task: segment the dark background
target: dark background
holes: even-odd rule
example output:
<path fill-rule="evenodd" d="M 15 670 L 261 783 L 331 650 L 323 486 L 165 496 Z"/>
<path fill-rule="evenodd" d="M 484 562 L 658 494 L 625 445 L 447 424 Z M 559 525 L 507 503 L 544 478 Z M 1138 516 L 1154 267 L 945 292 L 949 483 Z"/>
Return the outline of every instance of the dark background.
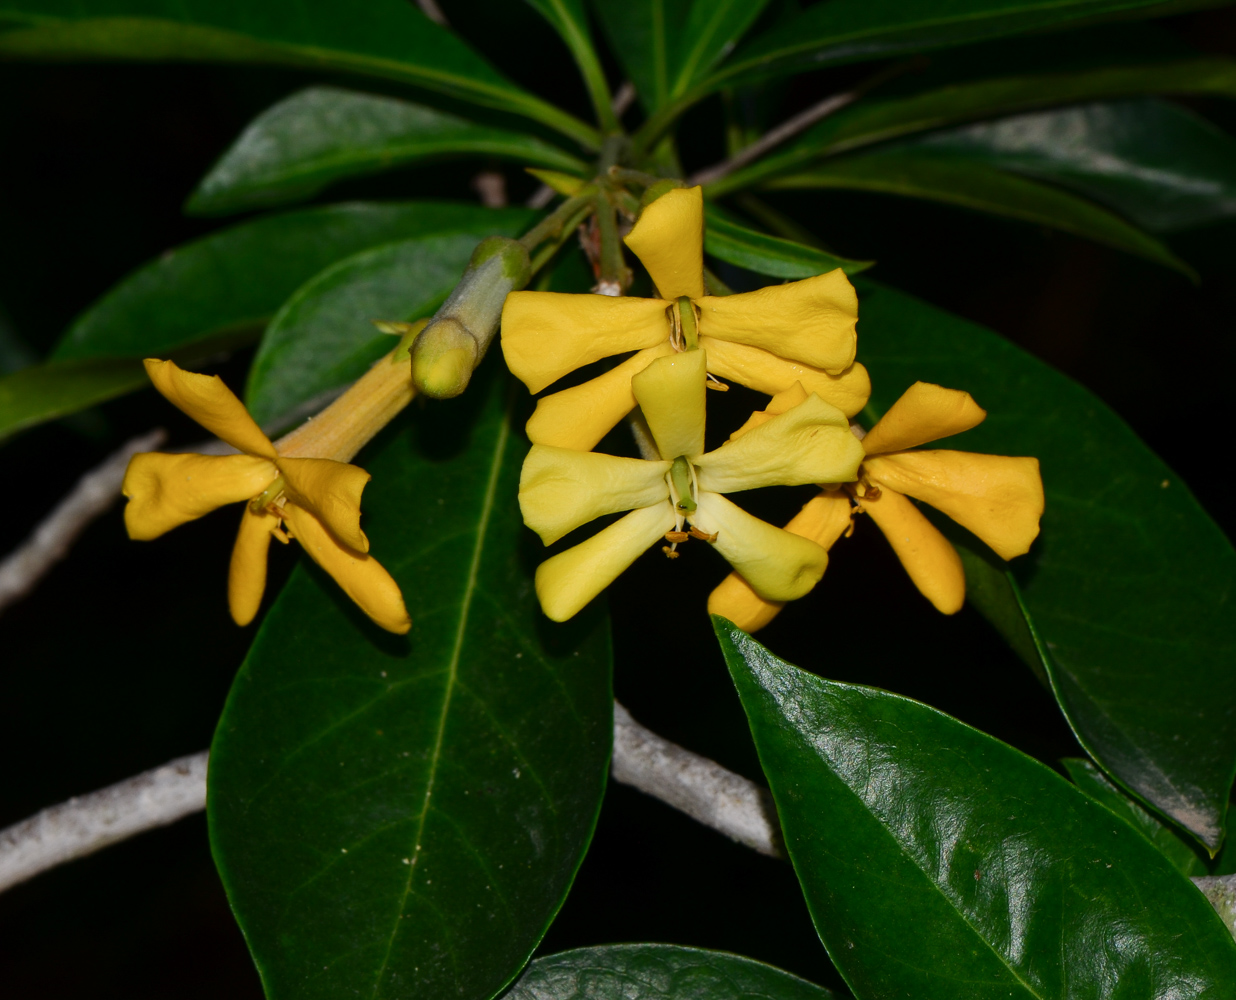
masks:
<path fill-rule="evenodd" d="M 1173 237 L 1171 246 L 1203 274 L 1200 286 L 1157 266 L 1060 234 L 900 199 L 833 192 L 777 202 L 846 256 L 878 259 L 874 276 L 994 328 L 1087 385 L 1123 416 L 1174 467 L 1231 537 L 1236 519 L 1229 479 L 1236 223 Z M 206 518 L 147 546 L 126 541 L 118 509 L 96 523 L 34 594 L 0 615 L 0 829 L 43 807 L 207 746 L 231 678 L 252 634 L 230 624 L 223 585 L 234 526 L 226 514 Z M 179 212 L 195 183 L 253 115 L 310 80 L 292 72 L 212 67 L 46 66 L 0 64 L 0 315 L 34 356 L 42 356 L 76 314 L 141 262 L 219 225 Z M 260 987 L 211 863 L 203 817 L 197 816 L 47 874 L 0 897 L 0 993 L 13 1000 L 261 997 Z M 690 944 L 747 953 L 828 985 L 841 985 L 813 932 L 789 865 L 759 857 L 626 787 L 609 791 L 593 848 L 543 950 L 638 939 Z M 917 594 L 875 532 L 861 533 L 846 546 L 846 590 L 831 577 L 760 636 L 786 658 L 836 678 L 883 686 L 928 701 L 1048 762 L 1078 751 L 1050 697 L 973 611 L 940 617 Z M 659 732 L 755 778 L 759 774 L 745 721 L 702 613 L 703 597 L 720 575 L 706 560 L 681 560 L 672 595 L 664 587 L 663 562 L 646 557 L 613 588 L 617 694 L 639 719 Z M 127 438 L 159 422 L 181 443 L 201 437 L 192 424 L 148 391 L 5 442 L 0 553 L 16 545 L 81 474 Z M 443 5 L 461 31 L 520 83 L 569 106 L 583 98 L 560 44 L 523 4 L 461 0 Z M 331 190 L 326 197 L 472 197 L 475 163 L 426 167 Z M 1220 11 L 1176 19 L 1169 26 L 1199 48 L 1236 54 L 1236 13 Z M 720 159 L 718 106 L 706 103 L 689 116 L 681 145 L 688 170 Z M 844 71 L 796 80 L 782 108 L 786 115 L 850 79 Z M 1192 106 L 1229 129 L 1236 125 L 1236 107 L 1197 101 Z M 891 635 L 869 598 L 877 592 L 903 615 Z M 215 366 L 235 386 L 249 357 L 242 353 Z M 512 196 L 525 197 L 533 183 L 506 166 Z M 839 646 L 828 625 L 840 612 L 851 638 Z M 293 556 L 278 552 L 272 584 L 287 574 Z"/>

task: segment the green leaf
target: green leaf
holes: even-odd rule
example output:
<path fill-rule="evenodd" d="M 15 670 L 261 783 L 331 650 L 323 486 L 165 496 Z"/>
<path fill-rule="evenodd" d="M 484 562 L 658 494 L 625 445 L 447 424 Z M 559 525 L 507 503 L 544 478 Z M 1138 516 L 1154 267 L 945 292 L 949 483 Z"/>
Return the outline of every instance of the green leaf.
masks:
<path fill-rule="evenodd" d="M 527 0 L 556 30 L 571 53 L 583 77 L 603 132 L 619 131 L 620 127 L 612 107 L 612 97 L 592 39 L 583 0 Z"/>
<path fill-rule="evenodd" d="M 669 100 L 671 81 L 671 62 L 684 45 L 685 31 L 691 12 L 691 0 L 594 0 L 594 5 L 611 43 L 645 110 L 651 112 L 663 106 Z"/>
<path fill-rule="evenodd" d="M 791 189 L 851 189 L 925 199 L 1059 229 L 1170 267 L 1196 280 L 1196 273 L 1164 244 L 1104 208 L 1061 189 L 989 166 L 979 160 L 901 145 L 829 159 L 808 171 L 771 180 L 768 187 Z"/>
<path fill-rule="evenodd" d="M 1203 876 L 1209 874 L 1206 862 L 1192 839 L 1186 839 L 1123 793 L 1093 762 L 1079 758 L 1068 758 L 1061 762 L 1080 791 L 1128 823 L 1158 849 L 1181 874 L 1188 876 Z"/>
<path fill-rule="evenodd" d="M 57 362 L 31 366 L 0 377 L 0 439 L 37 424 L 68 415 L 149 384 L 140 359 L 92 359 L 94 360 Z"/>
<path fill-rule="evenodd" d="M 1161 232 L 1181 229 L 1236 216 L 1236 139 L 1196 115 L 1164 101 L 1146 99 L 1088 104 L 1010 117 L 930 134 L 902 147 L 959 157 L 1056 184 L 1111 207 L 1145 229 Z"/>
<path fill-rule="evenodd" d="M 681 38 L 680 50 L 672 67 L 669 96 L 677 97 L 686 92 L 731 51 L 767 6 L 769 0 L 693 0 Z"/>
<path fill-rule="evenodd" d="M 1053 104 L 1158 93 L 1236 97 L 1236 60 L 1211 57 L 1102 66 L 1073 72 L 1046 71 L 955 82 L 906 96 L 865 98 L 822 120 L 789 145 L 707 186 L 708 194 L 716 198 L 765 178 L 799 169 L 817 159 L 942 126 L 1040 108 Z"/>
<path fill-rule="evenodd" d="M 1036 760 L 919 702 L 875 689 L 832 682 L 783 662 L 723 618 L 714 617 L 715 627 L 742 702 L 776 803 L 787 847 L 818 932 L 834 962 L 858 997 L 912 997 L 916 1000 L 1063 1000 L 1084 997 L 1227 998 L 1236 984 L 1236 943 L 1202 895 L 1145 839 Z"/>
<path fill-rule="evenodd" d="M 599 606 L 567 628 L 548 628 L 534 596 L 515 493 L 525 446 L 505 402 L 509 381 L 491 364 L 462 399 L 422 409 L 401 429 L 388 431 L 361 459 L 374 478 L 364 498 L 371 549 L 401 586 L 414 624 L 407 638 L 378 631 L 315 567 L 299 567 L 266 618 L 231 691 L 212 746 L 208 810 L 213 850 L 226 890 L 272 1000 L 364 997 L 492 997 L 519 972 L 560 906 L 590 840 L 604 789 L 613 727 L 608 627 Z"/>
<path fill-rule="evenodd" d="M 402 100 L 331 87 L 310 87 L 287 98 L 256 117 L 197 187 L 185 207 L 190 213 L 204 215 L 233 213 L 310 198 L 337 180 L 389 170 L 431 158 L 490 156 L 581 174 L 588 170 L 584 162 L 533 136 L 477 124 Z"/>
<path fill-rule="evenodd" d="M 726 262 L 761 274 L 790 279 L 799 279 L 824 273 L 840 267 L 849 275 L 868 269 L 873 262 L 850 260 L 789 240 L 761 233 L 739 224 L 714 205 L 706 205 L 705 249 L 708 254 Z"/>
<path fill-rule="evenodd" d="M 396 339 L 375 329 L 373 320 L 410 320 L 431 315 L 460 279 L 481 236 L 516 234 L 534 213 L 517 209 L 494 213 L 482 233 L 464 230 L 384 244 L 344 259 L 315 276 L 288 299 L 267 328 L 249 374 L 245 400 L 258 423 L 280 429 L 296 421 L 303 406 L 359 378 L 370 364 L 395 347 Z"/>
<path fill-rule="evenodd" d="M 1127 425 L 1090 392 L 990 331 L 903 294 L 859 278 L 863 330 L 859 358 L 872 371 L 874 411 L 883 413 L 912 382 L 922 380 L 969 391 L 990 412 L 986 422 L 947 445 L 977 452 L 1038 456 L 1047 496 L 1041 536 L 1030 553 L 1011 564 L 1033 635 L 1060 705 L 1083 747 L 1115 780 L 1215 851 L 1223 840 L 1228 794 L 1236 768 L 1236 732 L 1229 721 L 1236 715 L 1236 624 L 1226 596 L 1236 591 L 1236 552 L 1178 477 L 1134 435 Z"/>
<path fill-rule="evenodd" d="M 769 965 L 733 954 L 665 944 L 623 944 L 577 949 L 536 959 L 502 1000 L 755 1000 L 831 1000 L 836 994 Z"/>
<path fill-rule="evenodd" d="M 26 58 L 55 59 L 116 59 L 154 61 L 258 62 L 375 76 L 399 81 L 454 98 L 538 121 L 591 148 L 599 144 L 596 130 L 556 107 L 519 88 L 452 33 L 433 22 L 406 0 L 368 0 L 360 4 L 346 0 L 270 0 L 255 4 L 220 3 L 216 0 L 0 0 L 0 53 Z"/>

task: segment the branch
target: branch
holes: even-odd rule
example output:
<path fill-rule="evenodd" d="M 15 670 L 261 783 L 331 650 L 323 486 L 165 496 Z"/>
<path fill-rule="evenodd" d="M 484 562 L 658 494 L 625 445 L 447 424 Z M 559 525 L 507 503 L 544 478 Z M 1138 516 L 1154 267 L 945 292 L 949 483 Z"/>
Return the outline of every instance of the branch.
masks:
<path fill-rule="evenodd" d="M 173 761 L 111 786 L 45 810 L 0 832 L 0 892 L 44 871 L 82 857 L 147 830 L 168 824 L 205 808 L 207 751 Z"/>
<path fill-rule="evenodd" d="M 133 454 L 156 449 L 166 438 L 166 433 L 160 428 L 129 441 L 97 467 L 83 475 L 72 490 L 37 527 L 28 539 L 0 563 L 0 611 L 31 591 L 55 564 L 64 558 L 71 546 L 92 521 L 106 512 L 119 497 L 126 468 Z"/>

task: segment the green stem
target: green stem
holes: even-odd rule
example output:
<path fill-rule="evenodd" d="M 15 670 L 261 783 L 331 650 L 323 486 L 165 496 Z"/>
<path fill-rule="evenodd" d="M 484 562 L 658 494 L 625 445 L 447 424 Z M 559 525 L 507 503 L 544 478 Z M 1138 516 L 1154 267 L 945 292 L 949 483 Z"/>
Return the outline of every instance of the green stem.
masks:
<path fill-rule="evenodd" d="M 590 201 L 565 222 L 556 237 L 550 241 L 533 256 L 531 262 L 531 274 L 535 274 L 542 269 L 593 211 L 593 205 Z"/>
<path fill-rule="evenodd" d="M 613 99 L 594 47 L 585 27 L 579 23 L 566 11 L 562 0 L 548 0 L 548 5 L 556 16 L 547 18 L 556 29 L 571 53 L 587 88 L 601 132 L 608 133 L 620 131 L 621 127 L 613 110 Z"/>
<path fill-rule="evenodd" d="M 631 277 L 630 269 L 626 265 L 618 233 L 615 207 L 611 201 L 602 194 L 598 194 L 595 200 L 597 219 L 600 241 L 600 282 L 623 291 L 629 286 Z"/>
<path fill-rule="evenodd" d="M 598 191 L 596 185 L 588 184 L 573 196 L 565 201 L 520 238 L 519 242 L 531 252 L 548 239 L 557 238 L 564 230 L 565 223 L 582 209 L 587 213 L 593 210 L 593 201 Z M 573 227 L 566 227 L 565 231 L 569 233 Z"/>

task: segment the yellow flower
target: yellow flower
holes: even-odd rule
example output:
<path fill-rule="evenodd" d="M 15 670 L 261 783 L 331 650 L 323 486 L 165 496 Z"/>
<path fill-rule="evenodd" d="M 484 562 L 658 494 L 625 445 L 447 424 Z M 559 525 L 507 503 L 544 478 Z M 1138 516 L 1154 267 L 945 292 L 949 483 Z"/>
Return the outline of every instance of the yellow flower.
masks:
<path fill-rule="evenodd" d="M 1027 552 L 1037 535 L 1045 501 L 1037 458 L 1006 457 L 947 450 L 908 450 L 977 426 L 987 415 L 967 393 L 921 382 L 912 385 L 861 441 L 866 455 L 856 484 L 821 492 L 785 528 L 827 548 L 850 531 L 853 509 L 867 513 L 887 538 L 915 585 L 941 613 L 952 614 L 964 603 L 965 581 L 961 560 L 953 546 L 908 498 L 912 497 L 933 506 L 970 531 L 1006 560 Z M 769 600 L 734 572 L 710 596 L 708 608 L 752 632 L 770 623 L 783 605 Z M 770 410 L 793 402 L 793 391 L 770 403 Z M 770 418 L 760 412 L 742 430 Z"/>
<path fill-rule="evenodd" d="M 502 314 L 502 346 L 509 369 L 535 394 L 583 365 L 632 350 L 638 352 L 604 375 L 541 399 L 526 429 L 532 442 L 588 451 L 635 406 L 630 380 L 653 360 L 682 350 L 695 337 L 708 354 L 708 372 L 772 395 L 797 382 L 850 416 L 860 412 L 870 395 L 870 381 L 863 366 L 855 363 L 857 296 L 842 270 L 752 292 L 719 297 L 705 295 L 703 276 L 703 205 L 701 188 L 673 189 L 646 207 L 625 242 L 647 267 L 660 297 L 649 299 L 527 291 L 510 293 Z"/>
<path fill-rule="evenodd" d="M 522 470 L 519 499 L 525 521 L 548 546 L 579 526 L 605 514 L 632 511 L 589 539 L 545 561 L 536 572 L 536 591 L 546 615 L 559 622 L 571 618 L 662 536 L 667 538 L 666 554 L 676 555 L 676 546 L 693 536 L 710 542 L 765 600 L 788 601 L 803 595 L 816 584 L 828 560 L 822 546 L 749 515 L 720 494 L 767 486 L 853 480 L 864 451 L 851 433 L 845 414 L 816 395 L 804 393 L 800 403 L 735 441 L 704 454 L 706 354 L 702 348 L 654 360 L 632 378 L 633 396 L 644 412 L 662 460 L 656 461 L 618 457 L 534 443 Z"/>
<path fill-rule="evenodd" d="M 159 393 L 241 454 L 223 456 L 147 453 L 134 456 L 127 470 L 122 491 L 129 498 L 124 517 L 131 539 L 150 540 L 225 504 L 246 501 L 229 571 L 228 598 L 233 620 L 246 626 L 257 613 L 265 587 L 267 553 L 272 536 L 284 543 L 293 536 L 377 625 L 396 633 L 406 633 L 411 626 L 399 588 L 383 567 L 368 554 L 369 542 L 359 525 L 361 492 L 371 476 L 356 466 L 326 458 L 294 457 L 280 453 L 221 379 L 182 371 L 173 362 L 148 359 L 144 366 Z"/>

